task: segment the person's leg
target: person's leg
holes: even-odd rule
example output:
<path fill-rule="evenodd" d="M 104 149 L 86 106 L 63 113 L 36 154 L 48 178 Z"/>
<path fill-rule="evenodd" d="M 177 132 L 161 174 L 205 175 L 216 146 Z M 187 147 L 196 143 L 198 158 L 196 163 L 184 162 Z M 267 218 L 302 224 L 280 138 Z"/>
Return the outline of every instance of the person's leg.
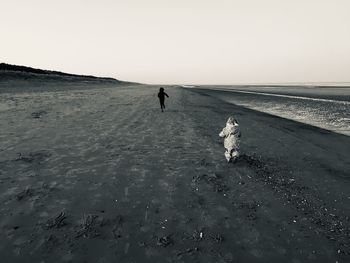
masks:
<path fill-rule="evenodd" d="M 227 149 L 225 152 L 225 157 L 228 163 L 229 162 L 231 161 L 231 155 L 229 150 Z"/>
<path fill-rule="evenodd" d="M 230 152 L 231 158 L 233 163 L 235 163 L 237 160 L 239 156 L 239 153 L 237 149 L 232 149 Z"/>

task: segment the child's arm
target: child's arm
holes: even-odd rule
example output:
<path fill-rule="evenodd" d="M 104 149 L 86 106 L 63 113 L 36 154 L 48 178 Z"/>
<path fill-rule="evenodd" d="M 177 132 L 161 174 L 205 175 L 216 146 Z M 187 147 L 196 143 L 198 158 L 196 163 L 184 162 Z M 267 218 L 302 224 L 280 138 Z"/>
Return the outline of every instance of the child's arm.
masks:
<path fill-rule="evenodd" d="M 225 137 L 226 136 L 225 129 L 225 127 L 219 134 L 220 137 Z"/>

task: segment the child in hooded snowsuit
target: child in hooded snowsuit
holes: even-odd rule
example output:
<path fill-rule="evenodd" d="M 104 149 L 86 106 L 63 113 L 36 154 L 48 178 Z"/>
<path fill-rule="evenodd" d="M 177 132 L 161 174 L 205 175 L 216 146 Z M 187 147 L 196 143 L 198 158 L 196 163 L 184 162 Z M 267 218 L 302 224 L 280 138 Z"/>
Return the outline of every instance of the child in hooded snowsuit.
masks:
<path fill-rule="evenodd" d="M 239 156 L 239 147 L 241 134 L 238 122 L 237 121 L 234 117 L 229 117 L 229 118 L 226 123 L 226 127 L 223 128 L 219 135 L 220 137 L 225 138 L 224 143 L 224 147 L 226 148 L 225 155 L 227 161 L 230 162 L 234 162 Z"/>

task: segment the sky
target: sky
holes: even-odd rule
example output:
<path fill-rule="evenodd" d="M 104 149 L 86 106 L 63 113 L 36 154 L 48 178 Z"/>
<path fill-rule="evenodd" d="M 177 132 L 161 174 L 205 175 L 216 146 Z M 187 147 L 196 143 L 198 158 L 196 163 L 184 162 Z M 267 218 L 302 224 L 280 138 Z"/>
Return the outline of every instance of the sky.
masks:
<path fill-rule="evenodd" d="M 125 80 L 153 84 L 222 84 L 340 82 L 350 82 L 350 0 L 344 0 L 95 0 L 0 0 L 0 62 L 73 73 L 112 77 Z"/>

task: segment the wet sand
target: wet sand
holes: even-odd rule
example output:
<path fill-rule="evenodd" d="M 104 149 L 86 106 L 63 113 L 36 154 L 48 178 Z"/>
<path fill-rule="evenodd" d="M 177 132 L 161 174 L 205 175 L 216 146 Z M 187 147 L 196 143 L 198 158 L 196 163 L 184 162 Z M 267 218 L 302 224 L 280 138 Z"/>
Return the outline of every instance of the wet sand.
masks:
<path fill-rule="evenodd" d="M 212 96 L 215 91 L 177 88 L 165 88 L 170 97 L 166 102 L 167 110 L 161 114 L 157 96 L 158 86 L 137 86 L 66 91 L 19 93 L 5 93 L 0 96 L 0 206 L 0 248 L 1 262 L 282 262 L 348 262 L 350 258 L 350 178 L 349 137 L 227 103 Z M 231 113 L 240 121 L 242 132 L 242 156 L 236 164 L 227 164 L 223 155 L 223 144 L 218 134 Z"/>

